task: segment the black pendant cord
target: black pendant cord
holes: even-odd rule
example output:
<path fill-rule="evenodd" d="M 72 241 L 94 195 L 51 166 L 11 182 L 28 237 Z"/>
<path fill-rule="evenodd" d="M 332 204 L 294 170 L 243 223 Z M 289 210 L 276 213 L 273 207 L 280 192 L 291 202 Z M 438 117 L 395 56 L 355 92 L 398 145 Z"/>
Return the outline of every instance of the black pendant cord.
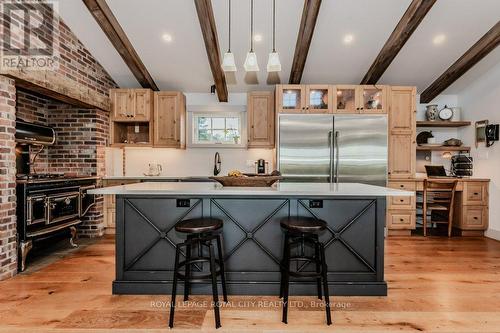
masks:
<path fill-rule="evenodd" d="M 276 4 L 275 0 L 273 0 L 273 53 L 277 52 L 276 51 L 275 48 L 275 44 L 276 26 L 275 22 L 276 18 Z"/>
<path fill-rule="evenodd" d="M 228 14 L 229 20 L 229 30 L 228 34 L 229 42 L 228 53 L 231 53 L 231 0 L 228 0 L 229 6 L 229 16 Z"/>
<path fill-rule="evenodd" d="M 255 1 L 251 0 L 251 45 L 250 52 L 253 52 L 253 36 L 254 38 L 253 33 L 253 16 L 254 2 Z"/>

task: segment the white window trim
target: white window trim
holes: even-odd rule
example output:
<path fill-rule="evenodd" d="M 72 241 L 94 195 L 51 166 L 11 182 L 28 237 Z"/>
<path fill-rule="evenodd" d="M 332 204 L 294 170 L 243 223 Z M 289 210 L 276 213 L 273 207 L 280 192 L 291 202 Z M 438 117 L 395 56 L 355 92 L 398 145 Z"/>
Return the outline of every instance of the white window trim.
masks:
<path fill-rule="evenodd" d="M 187 147 L 196 148 L 237 148 L 247 148 L 247 119 L 245 110 L 240 107 L 231 108 L 231 111 L 227 106 L 224 110 L 213 108 L 199 108 L 188 110 L 187 115 Z M 240 117 L 240 143 L 237 144 L 233 143 L 198 143 L 194 142 L 195 134 L 196 130 L 193 125 L 193 121 L 195 116 L 199 117 L 200 116 L 214 117 L 218 116 L 223 117 Z"/>

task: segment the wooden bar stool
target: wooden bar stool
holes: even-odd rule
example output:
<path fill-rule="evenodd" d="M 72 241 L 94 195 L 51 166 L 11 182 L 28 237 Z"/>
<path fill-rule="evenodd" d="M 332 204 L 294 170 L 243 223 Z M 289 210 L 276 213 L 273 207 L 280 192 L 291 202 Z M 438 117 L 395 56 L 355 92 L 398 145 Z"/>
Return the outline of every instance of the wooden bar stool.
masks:
<path fill-rule="evenodd" d="M 318 298 L 322 300 L 322 285 L 324 294 L 326 311 L 327 325 L 331 325 L 332 321 L 331 316 L 327 276 L 328 269 L 325 258 L 325 253 L 324 244 L 319 241 L 318 234 L 326 229 L 326 221 L 308 217 L 289 217 L 281 219 L 280 223 L 285 235 L 283 258 L 281 268 L 280 297 L 283 297 L 283 307 L 282 322 L 287 323 L 288 298 L 289 294 L 289 276 L 303 278 L 316 278 Z M 292 261 L 306 264 L 310 262 L 315 263 L 316 272 L 303 272 L 299 270 L 292 271 L 289 266 Z M 306 244 L 311 245 L 314 249 L 314 256 L 306 256 L 304 249 Z M 291 251 L 293 245 L 299 245 L 301 250 L 300 255 L 292 256 Z"/>
<path fill-rule="evenodd" d="M 451 237 L 453 218 L 453 209 L 455 193 L 457 184 L 457 180 L 430 180 L 426 179 L 424 182 L 424 186 L 422 207 L 423 211 L 423 222 L 424 236 L 427 236 L 427 223 L 443 224 L 447 224 L 448 230 L 448 237 Z M 427 222 L 427 212 L 431 211 L 431 220 Z M 432 215 L 441 217 L 438 219 L 434 219 Z M 433 211 L 440 211 L 437 213 L 433 214 Z M 442 212 L 444 214 L 438 214 Z"/>
<path fill-rule="evenodd" d="M 175 226 L 175 231 L 187 234 L 187 238 L 184 242 L 176 244 L 176 249 L 171 300 L 170 308 L 169 327 L 173 328 L 176 295 L 178 279 L 184 280 L 184 301 L 188 300 L 191 283 L 205 282 L 207 279 L 211 280 L 216 328 L 221 327 L 220 320 L 218 293 L 217 284 L 217 276 L 220 276 L 221 280 L 224 302 L 228 302 L 225 280 L 224 260 L 222 250 L 221 234 L 217 232 L 223 227 L 223 220 L 212 218 L 197 218 L 184 220 L 180 222 Z M 209 274 L 194 274 L 191 270 L 193 264 L 209 262 Z M 199 253 L 197 257 L 192 257 L 192 250 L 196 244 L 199 248 Z M 185 261 L 179 261 L 181 249 L 186 248 Z M 213 241 L 216 241 L 217 246 L 218 258 L 215 257 Z M 208 248 L 208 256 L 203 256 L 203 247 Z M 179 272 L 182 267 L 184 267 L 184 273 Z"/>

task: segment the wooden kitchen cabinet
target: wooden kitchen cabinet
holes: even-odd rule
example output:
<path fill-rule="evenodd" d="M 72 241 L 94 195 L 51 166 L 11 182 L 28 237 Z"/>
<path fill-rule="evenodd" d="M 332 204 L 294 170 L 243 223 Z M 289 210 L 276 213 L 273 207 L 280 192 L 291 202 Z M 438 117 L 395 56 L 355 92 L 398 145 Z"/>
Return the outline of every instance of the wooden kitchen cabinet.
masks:
<path fill-rule="evenodd" d="M 413 134 L 416 130 L 416 87 L 408 87 L 392 86 L 390 89 L 389 124 L 390 133 Z"/>
<path fill-rule="evenodd" d="M 413 178 L 415 174 L 416 154 L 415 156 L 416 146 L 416 141 L 412 135 L 400 134 L 389 134 L 389 140 L 388 169 L 389 179 L 398 178 Z"/>
<path fill-rule="evenodd" d="M 153 146 L 158 147 L 185 148 L 186 135 L 185 130 L 186 109 L 185 102 L 185 95 L 180 92 L 170 91 L 161 91 L 159 92 L 154 92 L 154 133 Z"/>
<path fill-rule="evenodd" d="M 488 205 L 489 198 L 488 197 L 488 187 L 489 183 L 485 182 L 471 182 L 473 181 L 464 183 L 463 196 L 463 205 Z"/>
<path fill-rule="evenodd" d="M 275 142 L 275 123 L 274 100 L 273 92 L 265 91 L 263 92 L 252 92 L 248 93 L 247 108 L 247 130 L 248 134 L 247 143 L 247 148 L 274 148 Z"/>
<path fill-rule="evenodd" d="M 359 104 L 358 105 L 360 113 L 369 114 L 385 114 L 388 112 L 387 93 L 387 87 L 380 85 L 362 85 L 357 87 Z"/>
<path fill-rule="evenodd" d="M 412 178 L 415 176 L 416 156 L 416 123 L 415 119 L 416 109 L 416 87 L 409 87 L 395 86 L 389 88 L 388 109 L 388 121 L 389 125 L 388 134 L 389 153 L 388 166 L 389 179 Z"/>
<path fill-rule="evenodd" d="M 333 109 L 333 91 L 332 86 L 328 85 L 307 85 L 305 88 L 305 96 L 306 100 L 305 113 L 332 113 Z"/>
<path fill-rule="evenodd" d="M 305 85 L 292 85 L 276 85 L 276 108 L 278 112 L 283 113 L 303 113 L 305 110 L 306 101 L 305 100 Z"/>
<path fill-rule="evenodd" d="M 153 108 L 153 98 L 152 100 L 153 92 L 149 89 L 110 89 L 111 109 L 111 118 L 113 121 L 132 122 L 149 122 L 150 120 Z"/>
<path fill-rule="evenodd" d="M 333 87 L 333 96 L 335 96 L 335 104 L 334 113 L 341 113 L 354 114 L 358 113 L 369 114 L 383 114 L 387 113 L 388 107 L 387 90 L 388 90 L 386 86 L 364 85 L 337 85 Z"/>
<path fill-rule="evenodd" d="M 334 113 L 346 113 L 348 114 L 359 113 L 358 101 L 357 94 L 357 85 L 337 85 L 333 87 L 333 94 L 336 98 L 336 102 L 334 108 Z"/>

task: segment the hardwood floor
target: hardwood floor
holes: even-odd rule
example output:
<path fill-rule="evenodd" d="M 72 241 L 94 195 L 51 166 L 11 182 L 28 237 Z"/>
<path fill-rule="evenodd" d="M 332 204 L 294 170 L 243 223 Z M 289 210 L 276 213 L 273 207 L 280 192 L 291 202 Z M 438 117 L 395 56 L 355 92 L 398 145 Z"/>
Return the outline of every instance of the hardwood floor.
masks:
<path fill-rule="evenodd" d="M 400 331 L 465 332 L 500 332 L 500 243 L 486 238 L 426 238 L 418 237 L 393 237 L 386 241 L 386 277 L 389 287 L 388 297 L 334 297 L 333 325 L 327 328 L 321 303 L 313 297 L 291 297 L 288 326 L 280 322 L 281 306 L 277 297 L 233 296 L 229 305 L 221 309 L 222 327 L 216 332 L 377 332 Z M 167 326 L 169 296 L 111 296 L 111 284 L 114 274 L 114 246 L 112 238 L 105 238 L 44 267 L 38 271 L 19 275 L 14 278 L 0 283 L 0 332 L 170 332 Z M 216 331 L 209 296 L 193 296 L 189 304 L 180 303 L 176 313 L 175 331 L 192 332 Z"/>

